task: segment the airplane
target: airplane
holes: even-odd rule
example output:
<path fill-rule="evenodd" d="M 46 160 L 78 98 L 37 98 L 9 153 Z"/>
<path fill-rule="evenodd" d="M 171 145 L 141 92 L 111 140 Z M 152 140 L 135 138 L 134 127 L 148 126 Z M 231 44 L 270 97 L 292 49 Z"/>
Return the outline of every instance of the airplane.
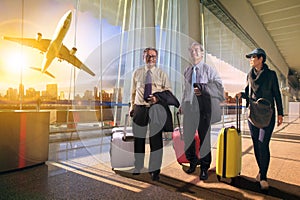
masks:
<path fill-rule="evenodd" d="M 68 10 L 60 20 L 57 26 L 54 34 L 52 39 L 42 39 L 42 34 L 37 32 L 37 38 L 20 38 L 4 36 L 3 39 L 19 43 L 23 45 L 35 48 L 40 50 L 44 55 L 42 63 L 42 68 L 30 67 L 33 69 L 41 72 L 55 78 L 52 74 L 47 71 L 48 68 L 54 59 L 57 57 L 59 61 L 64 60 L 68 62 L 74 66 L 84 71 L 93 76 L 96 74 L 91 70 L 78 59 L 75 55 L 77 48 L 74 47 L 70 50 L 62 43 L 64 38 L 70 27 L 71 22 L 72 18 L 72 10 Z"/>

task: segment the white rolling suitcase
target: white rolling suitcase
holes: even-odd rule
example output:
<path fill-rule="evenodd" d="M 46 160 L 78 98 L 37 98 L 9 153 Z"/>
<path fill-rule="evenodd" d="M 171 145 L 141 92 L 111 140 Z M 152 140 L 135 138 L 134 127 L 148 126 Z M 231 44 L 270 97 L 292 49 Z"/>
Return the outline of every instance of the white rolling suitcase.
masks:
<path fill-rule="evenodd" d="M 126 114 L 125 121 L 125 126 L 123 127 L 116 127 L 112 129 L 111 141 L 110 154 L 111 165 L 112 169 L 117 168 L 133 167 L 134 165 L 134 139 L 132 129 L 132 127 L 127 127 L 129 120 L 129 116 L 130 115 Z"/>

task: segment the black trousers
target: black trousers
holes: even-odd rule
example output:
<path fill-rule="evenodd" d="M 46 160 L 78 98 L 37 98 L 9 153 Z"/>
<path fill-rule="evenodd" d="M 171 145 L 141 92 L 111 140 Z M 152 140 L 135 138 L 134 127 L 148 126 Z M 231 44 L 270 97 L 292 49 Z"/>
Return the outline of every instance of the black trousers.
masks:
<path fill-rule="evenodd" d="M 163 150 L 162 129 L 157 127 L 156 126 L 149 117 L 149 110 L 152 108 L 150 107 L 136 105 L 134 108 L 133 121 L 134 146 L 135 160 L 135 168 L 140 169 L 144 168 L 145 147 L 147 130 L 149 125 L 149 135 L 150 149 L 149 172 L 154 172 L 159 173 L 162 163 Z"/>
<path fill-rule="evenodd" d="M 203 170 L 209 170 L 212 159 L 211 152 L 210 122 L 211 118 L 211 99 L 209 95 L 201 95 L 201 96 L 194 97 L 193 105 L 189 102 L 184 102 L 183 109 L 183 113 L 184 115 L 183 120 L 183 124 L 185 147 L 185 153 L 187 158 L 191 164 L 196 164 L 200 162 L 201 168 Z M 200 140 L 200 160 L 198 160 L 195 149 L 195 143 L 194 136 L 197 129 Z"/>
<path fill-rule="evenodd" d="M 249 121 L 248 120 L 248 124 L 251 134 L 251 138 L 252 138 L 255 156 L 259 169 L 261 176 L 260 175 L 261 180 L 267 180 L 267 172 L 269 167 L 270 159 L 270 152 L 269 145 L 273 130 L 274 130 L 275 124 L 275 112 L 273 112 L 273 116 L 272 116 L 270 124 L 266 127 L 261 129 L 256 127 Z"/>

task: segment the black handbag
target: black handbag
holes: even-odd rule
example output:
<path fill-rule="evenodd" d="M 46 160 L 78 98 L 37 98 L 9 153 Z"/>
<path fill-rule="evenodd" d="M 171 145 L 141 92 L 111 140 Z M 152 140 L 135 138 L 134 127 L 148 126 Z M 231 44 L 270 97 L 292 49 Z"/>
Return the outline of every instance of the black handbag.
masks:
<path fill-rule="evenodd" d="M 264 98 L 260 98 L 256 101 L 255 101 L 250 98 L 249 99 L 248 116 L 248 120 L 255 126 L 259 128 L 263 128 L 268 126 L 269 125 L 273 114 L 273 110 L 271 104 L 268 100 Z"/>
<path fill-rule="evenodd" d="M 249 99 L 248 114 L 248 119 L 254 126 L 258 128 L 262 128 L 266 127 L 270 124 L 273 113 L 273 109 L 271 103 L 267 99 L 263 98 L 259 98 L 258 100 L 254 101 L 251 97 L 251 91 L 252 93 L 251 87 L 251 83 L 249 80 L 249 91 L 248 95 Z"/>

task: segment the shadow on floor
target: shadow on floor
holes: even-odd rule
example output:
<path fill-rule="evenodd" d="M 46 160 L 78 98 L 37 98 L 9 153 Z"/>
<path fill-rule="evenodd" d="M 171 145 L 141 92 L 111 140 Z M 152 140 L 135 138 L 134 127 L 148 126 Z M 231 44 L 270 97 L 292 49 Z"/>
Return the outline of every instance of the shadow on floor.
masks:
<path fill-rule="evenodd" d="M 115 173 L 125 177 L 157 185 L 166 189 L 169 190 L 186 194 L 197 198 L 206 199 L 233 199 L 231 198 L 240 199 L 247 199 L 243 194 L 237 191 L 227 189 L 213 188 L 214 187 L 208 188 L 201 187 L 192 183 L 187 182 L 161 174 L 159 182 L 152 181 L 148 173 L 142 173 L 137 176 L 132 175 L 129 171 L 121 171 L 115 170 Z M 279 185 L 281 189 L 270 186 L 269 191 L 264 191 L 260 190 L 259 182 L 255 182 L 255 180 L 248 177 L 242 176 L 238 176 L 233 184 L 230 179 L 221 179 L 222 183 L 228 184 L 241 189 L 250 191 L 261 194 L 267 198 L 268 196 L 283 199 L 295 200 L 299 200 L 300 198 L 297 194 L 293 194 L 293 192 L 297 193 L 300 189 L 300 187 L 296 185 L 289 184 L 275 180 L 269 179 L 270 185 Z M 205 183 L 214 183 L 218 182 L 216 175 L 214 171 L 209 171 L 209 178 Z M 198 174 L 197 169 L 195 174 Z M 198 175 L 196 178 L 198 179 Z"/>
<path fill-rule="evenodd" d="M 73 169 L 68 170 L 50 165 L 41 165 L 20 170 L 0 174 L 0 199 L 10 200 L 11 199 L 87 199 L 125 199 L 129 197 L 132 199 L 150 199 L 163 197 L 174 200 L 191 199 L 197 198 L 206 199 L 248 199 L 241 192 L 227 188 L 213 187 L 218 181 L 215 172 L 209 170 L 209 178 L 206 183 L 211 183 L 212 187 L 208 188 L 202 187 L 191 182 L 187 182 L 161 174 L 159 182 L 152 181 L 148 173 L 143 173 L 138 176 L 133 176 L 130 171 L 121 171 L 115 170 L 114 173 L 123 177 L 149 183 L 151 186 L 144 188 L 137 185 L 133 185 L 125 179 L 121 179 L 109 172 L 109 176 L 105 175 L 101 168 L 95 168 L 91 171 L 71 165 L 64 165 Z M 243 176 L 239 176 L 236 181 L 234 186 L 243 190 L 247 190 L 259 194 L 265 199 L 274 197 L 282 199 L 300 199 L 299 193 L 300 187 L 296 185 L 289 184 L 279 181 L 270 179 L 269 181 L 271 186 L 267 194 L 260 191 L 259 186 L 253 179 Z M 141 189 L 138 193 L 110 183 L 112 182 L 126 184 L 131 187 Z M 190 176 L 195 176 L 195 181 L 199 181 L 198 175 L 199 168 L 198 171 Z"/>
<path fill-rule="evenodd" d="M 155 185 L 151 185 L 145 188 L 138 185 L 132 185 L 127 179 L 123 179 L 112 172 L 103 171 L 103 169 L 95 168 L 91 171 L 84 168 L 80 168 L 73 165 L 60 164 L 70 168 L 68 170 L 50 165 L 42 165 L 20 169 L 3 173 L 0 174 L 0 200 L 13 200 L 17 199 L 24 200 L 41 200 L 66 199 L 79 200 L 86 199 L 97 200 L 108 199 L 112 200 L 129 199 L 141 199 L 145 200 L 160 199 L 185 200 L 191 199 L 179 193 L 170 193 L 170 191 Z M 107 173 L 111 174 L 107 177 Z"/>
<path fill-rule="evenodd" d="M 264 191 L 260 190 L 260 186 L 258 181 L 257 183 L 255 180 L 248 177 L 242 176 L 238 176 L 234 185 L 235 186 L 242 189 L 249 190 L 254 192 L 266 194 L 266 195 L 278 198 L 285 199 L 293 200 L 293 199 L 297 200 L 300 199 L 300 195 L 294 194 L 295 192 L 299 193 L 300 189 L 300 187 L 299 186 L 290 184 L 276 180 L 272 179 L 267 179 L 270 184 L 269 190 L 268 191 Z M 272 185 L 280 186 L 280 188 L 274 187 Z"/>
<path fill-rule="evenodd" d="M 121 176 L 134 179 L 140 181 L 156 185 L 165 189 L 173 192 L 177 192 L 191 196 L 194 198 L 207 199 L 233 199 L 231 198 L 240 199 L 247 199 L 247 198 L 243 196 L 243 194 L 239 192 L 226 189 L 214 188 L 206 188 L 200 187 L 192 183 L 187 182 L 177 179 L 161 174 L 160 176 L 160 180 L 158 181 L 152 181 L 149 174 L 147 173 L 141 173 L 140 175 L 136 176 L 137 175 L 133 175 L 127 171 L 121 171 L 115 170 L 115 173 L 120 175 Z"/>

